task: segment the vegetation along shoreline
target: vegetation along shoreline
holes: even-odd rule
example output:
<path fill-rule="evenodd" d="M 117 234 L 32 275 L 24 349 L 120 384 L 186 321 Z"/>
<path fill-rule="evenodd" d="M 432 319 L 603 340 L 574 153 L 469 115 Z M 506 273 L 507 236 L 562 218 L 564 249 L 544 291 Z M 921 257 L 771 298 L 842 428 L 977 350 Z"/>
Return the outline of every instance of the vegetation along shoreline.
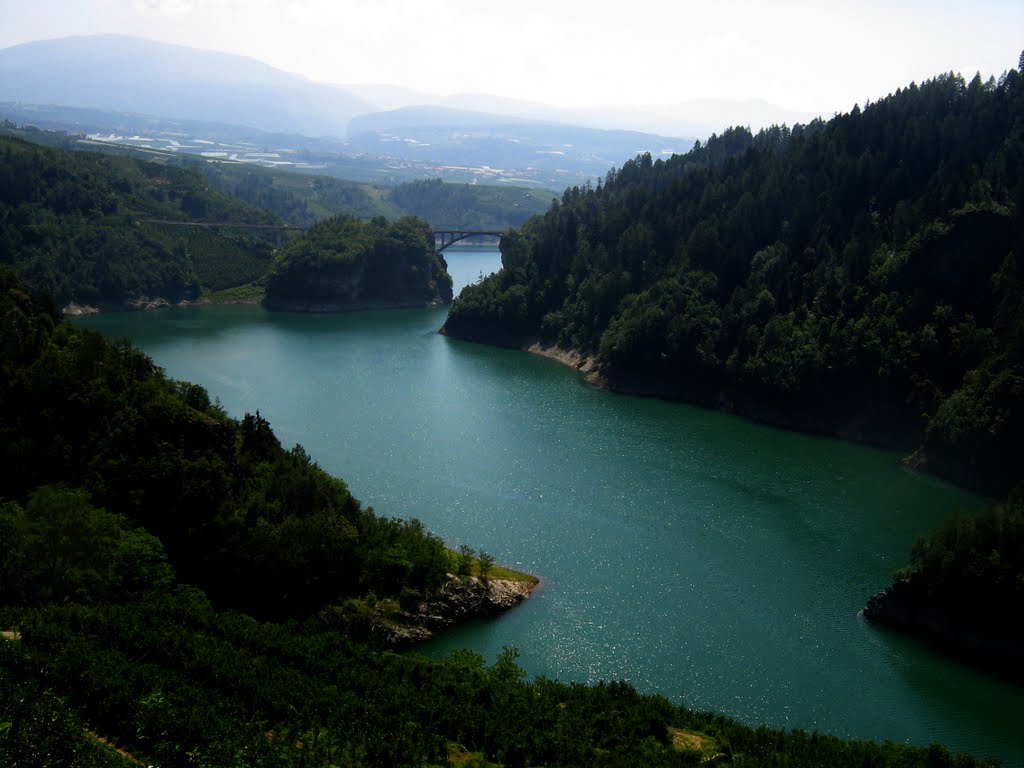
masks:
<path fill-rule="evenodd" d="M 588 381 L 605 389 L 700 404 L 777 426 L 901 450 L 910 466 L 996 501 L 983 514 L 957 517 L 912 546 L 910 571 L 894 576 L 914 588 L 897 586 L 873 600 L 866 616 L 940 640 L 984 662 L 987 649 L 1015 642 L 1015 624 L 1004 610 L 977 611 L 970 602 L 972 590 L 1006 607 L 1024 602 L 1024 260 L 1024 126 L 1018 118 L 1024 102 L 1024 75 L 1011 69 L 998 81 L 949 74 L 899 89 L 883 99 L 825 121 L 758 132 L 735 127 L 669 159 L 639 155 L 594 184 L 569 189 L 545 212 L 501 238 L 502 271 L 464 289 L 453 304 L 443 332 L 453 337 L 540 352 L 582 370 Z M 908 594 L 923 608 L 898 609 Z M 1006 667 L 1019 668 L 1018 656 L 1003 657 Z"/>
<path fill-rule="evenodd" d="M 117 764 L 82 734 L 103 734 L 155 765 L 680 765 L 954 765 L 948 750 L 747 726 L 720 714 L 694 712 L 620 682 L 586 685 L 527 678 L 508 649 L 489 667 L 477 653 L 457 652 L 444 662 L 393 652 L 461 620 L 503 612 L 527 599 L 540 582 L 499 568 L 487 553 L 450 549 L 417 520 L 386 518 L 363 504 L 299 445 L 286 448 L 259 411 L 234 419 L 203 387 L 172 379 L 127 341 L 110 342 L 63 319 L 58 312 L 150 308 L 223 300 L 301 311 L 453 304 L 441 333 L 552 357 L 606 390 L 696 403 L 778 426 L 914 451 L 912 465 L 997 500 L 979 513 L 954 515 L 912 545 L 909 565 L 863 609 L 867 619 L 925 635 L 1014 680 L 1024 679 L 1018 617 L 1024 589 L 1024 74 L 1012 69 L 997 81 L 943 74 L 826 121 L 759 131 L 735 127 L 672 156 L 638 155 L 593 184 L 567 188 L 545 212 L 513 223 L 501 241 L 502 269 L 452 297 L 452 284 L 425 213 L 390 207 L 393 217 L 350 209 L 309 225 L 303 236 L 278 235 L 290 195 L 272 213 L 211 187 L 213 176 L 160 163 L 50 149 L 0 135 L 0 451 L 5 469 L 0 496 L 0 630 L 0 761 L 93 768 Z M 474 194 L 431 182 L 394 190 L 399 198 L 471 200 Z M 337 184 L 310 184 L 307 192 L 325 197 Z M 229 185 L 256 192 L 257 177 Z M 986 764 L 965 755 L 955 765 Z"/>

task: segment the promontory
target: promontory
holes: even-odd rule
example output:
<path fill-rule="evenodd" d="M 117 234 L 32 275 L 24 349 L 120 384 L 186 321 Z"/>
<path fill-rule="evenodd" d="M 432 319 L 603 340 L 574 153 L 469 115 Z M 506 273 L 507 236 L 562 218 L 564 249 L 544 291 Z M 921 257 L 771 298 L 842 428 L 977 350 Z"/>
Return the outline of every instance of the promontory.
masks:
<path fill-rule="evenodd" d="M 434 249 L 430 225 L 416 217 L 406 217 L 392 223 L 380 216 L 365 222 L 350 216 L 337 216 L 318 223 L 308 230 L 303 237 L 284 246 L 276 256 L 268 277 L 264 304 L 271 309 L 312 312 L 334 312 L 368 308 L 429 306 L 451 302 L 452 282 L 443 259 Z"/>

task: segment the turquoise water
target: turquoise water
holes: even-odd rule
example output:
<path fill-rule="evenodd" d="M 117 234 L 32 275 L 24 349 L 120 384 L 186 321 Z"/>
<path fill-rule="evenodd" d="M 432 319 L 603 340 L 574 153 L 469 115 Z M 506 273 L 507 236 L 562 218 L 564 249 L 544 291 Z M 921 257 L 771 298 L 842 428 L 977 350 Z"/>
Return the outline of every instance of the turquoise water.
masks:
<path fill-rule="evenodd" d="M 252 306 L 223 306 L 93 316 L 79 321 L 112 337 L 130 337 L 173 376 L 204 384 L 234 416 L 259 409 L 285 444 L 302 443 L 324 468 L 343 477 L 361 500 L 386 516 L 417 517 L 449 542 L 486 549 L 502 562 L 537 574 L 544 583 L 527 603 L 495 621 L 468 624 L 436 639 L 420 650 L 439 657 L 454 647 L 473 647 L 492 661 L 503 645 L 516 646 L 528 672 L 573 681 L 621 679 L 697 709 L 716 710 L 749 722 L 915 744 L 940 743 L 1020 765 L 1024 754 L 1024 690 L 947 660 L 912 640 L 865 624 L 857 611 L 906 562 L 912 541 L 952 510 L 976 507 L 975 497 L 901 468 L 897 454 L 759 426 L 722 413 L 593 390 L 568 368 L 527 354 L 451 340 L 436 334 L 446 310 L 403 310 L 320 316 L 270 313 Z M 446 252 L 457 289 L 498 266 L 496 252 Z"/>

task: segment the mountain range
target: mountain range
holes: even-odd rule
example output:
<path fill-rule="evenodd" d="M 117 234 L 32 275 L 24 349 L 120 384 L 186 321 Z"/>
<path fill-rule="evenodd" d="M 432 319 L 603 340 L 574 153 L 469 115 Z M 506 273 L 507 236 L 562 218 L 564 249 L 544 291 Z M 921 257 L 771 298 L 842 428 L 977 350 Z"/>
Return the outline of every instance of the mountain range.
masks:
<path fill-rule="evenodd" d="M 756 128 L 771 123 L 792 123 L 813 118 L 813 115 L 789 112 L 764 102 L 688 102 L 669 107 L 624 110 L 618 107 L 570 109 L 482 94 L 459 94 L 445 97 L 388 85 L 327 85 L 282 71 L 254 59 L 120 35 L 78 36 L 21 44 L 0 50 L 0 116 L 24 122 L 42 107 L 50 110 L 52 128 L 116 133 L 154 117 L 164 121 L 163 131 L 188 133 L 189 139 L 221 139 L 195 124 L 166 128 L 166 121 L 229 125 L 242 129 L 236 137 L 266 143 L 264 134 L 289 136 L 286 145 L 296 150 L 301 142 L 294 137 L 329 143 L 331 150 L 354 157 L 382 158 L 391 176 L 401 179 L 404 165 L 415 164 L 412 175 L 437 175 L 462 180 L 477 180 L 477 169 L 499 169 L 501 181 L 533 183 L 559 188 L 599 175 L 644 151 L 656 155 L 687 151 L 696 140 L 738 123 Z M 90 118 L 85 128 L 67 118 L 53 118 L 53 109 L 90 110 Z"/>

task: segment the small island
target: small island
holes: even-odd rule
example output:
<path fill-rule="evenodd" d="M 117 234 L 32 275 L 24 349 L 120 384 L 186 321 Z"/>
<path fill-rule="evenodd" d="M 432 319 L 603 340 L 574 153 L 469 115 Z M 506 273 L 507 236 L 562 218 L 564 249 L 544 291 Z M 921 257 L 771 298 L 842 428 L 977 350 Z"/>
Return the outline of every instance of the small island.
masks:
<path fill-rule="evenodd" d="M 452 281 L 443 258 L 434 250 L 432 232 L 428 223 L 414 217 L 406 217 L 392 223 L 379 216 L 366 222 L 351 216 L 336 216 L 316 224 L 301 238 L 286 245 L 276 255 L 267 280 L 264 303 L 269 309 L 309 312 L 337 312 L 371 308 L 418 307 L 450 303 L 452 299 Z"/>

